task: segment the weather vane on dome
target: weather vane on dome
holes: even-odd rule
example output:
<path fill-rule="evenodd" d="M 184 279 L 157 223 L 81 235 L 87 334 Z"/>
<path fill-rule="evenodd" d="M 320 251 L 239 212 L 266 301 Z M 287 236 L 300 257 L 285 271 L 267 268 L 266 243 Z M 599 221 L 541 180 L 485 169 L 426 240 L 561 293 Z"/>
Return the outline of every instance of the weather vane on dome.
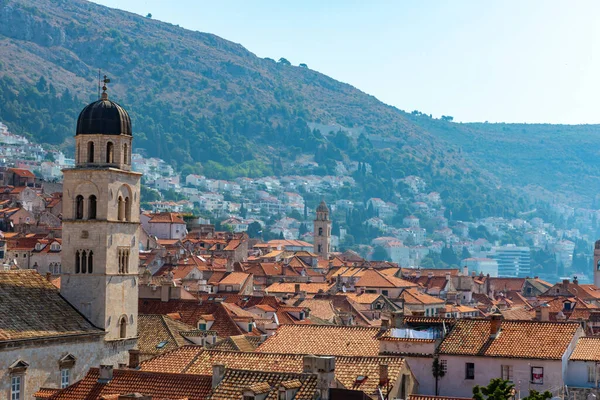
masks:
<path fill-rule="evenodd" d="M 108 94 L 106 93 L 107 89 L 107 84 L 110 83 L 110 79 L 105 75 L 104 74 L 104 79 L 101 81 L 105 84 L 102 87 L 102 97 L 101 95 L 102 100 L 108 100 Z"/>

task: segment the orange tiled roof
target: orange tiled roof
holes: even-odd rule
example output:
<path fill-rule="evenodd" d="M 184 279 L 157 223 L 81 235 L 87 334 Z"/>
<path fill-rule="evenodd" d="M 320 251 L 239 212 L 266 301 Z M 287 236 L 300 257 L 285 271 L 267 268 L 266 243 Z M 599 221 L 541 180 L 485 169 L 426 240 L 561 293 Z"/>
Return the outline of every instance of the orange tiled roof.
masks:
<path fill-rule="evenodd" d="M 355 356 L 375 356 L 379 354 L 379 343 L 376 337 L 380 332 L 379 328 L 375 327 L 342 326 L 326 325 L 281 325 L 273 335 L 257 348 L 257 352 L 268 352 L 298 354 L 338 355 Z"/>
<path fill-rule="evenodd" d="M 254 369 L 262 371 L 293 373 L 299 373 L 303 371 L 303 354 L 289 354 L 212 350 L 206 350 L 199 346 L 186 346 L 172 352 L 142 363 L 140 369 L 146 371 L 167 371 L 190 374 L 210 375 L 212 371 L 212 365 L 219 363 L 224 364 L 227 368 Z M 335 378 L 348 389 L 352 388 L 358 375 L 363 375 L 371 377 L 359 388 L 366 393 L 371 394 L 376 391 L 379 381 L 379 364 L 387 364 L 389 370 L 388 375 L 392 382 L 399 376 L 404 363 L 403 358 L 394 356 L 336 356 Z"/>
<path fill-rule="evenodd" d="M 600 337 L 580 337 L 573 352 L 570 357 L 570 361 L 600 361 Z"/>
<path fill-rule="evenodd" d="M 416 287 L 417 285 L 413 283 L 396 277 L 383 274 L 377 270 L 370 268 L 364 271 L 358 280 L 355 284 L 355 287 L 374 287 L 401 288 Z"/>
<path fill-rule="evenodd" d="M 443 396 L 425 395 L 415 395 L 413 394 L 408 396 L 408 400 L 469 400 L 472 398 L 452 397 Z"/>
<path fill-rule="evenodd" d="M 316 294 L 321 290 L 326 293 L 334 284 L 324 283 L 317 283 L 313 282 L 311 283 L 299 283 L 300 287 L 300 291 L 304 291 L 309 294 Z M 295 283 L 273 283 L 265 289 L 265 293 L 295 293 Z"/>
<path fill-rule="evenodd" d="M 442 305 L 445 303 L 442 299 L 435 297 L 429 295 L 421 292 L 415 288 L 410 288 L 403 291 L 400 296 L 404 301 L 405 304 L 420 304 L 429 305 L 438 304 Z"/>
<path fill-rule="evenodd" d="M 82 335 L 103 335 L 105 332 L 95 327 L 73 308 L 65 299 L 61 297 L 57 288 L 34 270 L 16 270 L 12 271 L 0 271 L 0 324 L 0 342 L 5 341 L 24 340 L 48 337 Z"/>
<path fill-rule="evenodd" d="M 172 319 L 164 315 L 152 315 L 140 314 L 138 320 L 138 348 L 142 354 L 158 354 L 171 350 L 189 343 L 180 333 L 196 329 L 194 327 Z M 161 348 L 157 347 L 161 342 L 166 342 Z"/>
<path fill-rule="evenodd" d="M 250 274 L 245 273 L 241 272 L 231 272 L 231 273 L 221 280 L 219 282 L 220 285 L 242 285 L 249 278 Z"/>
<path fill-rule="evenodd" d="M 123 370 L 117 369 L 113 371 L 113 379 L 106 384 L 98 384 L 99 372 L 98 368 L 91 368 L 83 379 L 51 396 L 49 400 L 99 400 L 107 397 L 105 396 L 134 393 L 141 393 L 152 396 L 153 399 L 172 399 L 203 400 L 210 394 L 212 386 L 212 376 L 202 375 L 170 374 L 171 373 L 136 371 L 132 370 Z"/>
<path fill-rule="evenodd" d="M 166 212 L 162 213 L 149 214 L 150 218 L 149 223 L 172 223 L 185 224 L 185 222 L 178 213 Z"/>
<path fill-rule="evenodd" d="M 542 359 L 560 359 L 564 354 L 580 326 L 578 323 L 565 322 L 561 323 L 532 321 L 502 321 L 500 333 L 494 338 L 490 337 L 491 320 L 476 319 L 470 320 L 465 319 L 457 321 L 453 329 L 439 346 L 439 354 L 501 357 Z"/>
<path fill-rule="evenodd" d="M 316 374 L 268 372 L 230 369 L 227 369 L 220 383 L 212 392 L 209 398 L 211 400 L 229 400 L 241 398 L 244 390 L 251 389 L 257 393 L 268 393 L 266 400 L 273 400 L 277 399 L 279 386 L 286 382 L 293 380 L 298 380 L 302 384 L 294 396 L 294 400 L 312 400 L 316 397 L 317 378 Z"/>

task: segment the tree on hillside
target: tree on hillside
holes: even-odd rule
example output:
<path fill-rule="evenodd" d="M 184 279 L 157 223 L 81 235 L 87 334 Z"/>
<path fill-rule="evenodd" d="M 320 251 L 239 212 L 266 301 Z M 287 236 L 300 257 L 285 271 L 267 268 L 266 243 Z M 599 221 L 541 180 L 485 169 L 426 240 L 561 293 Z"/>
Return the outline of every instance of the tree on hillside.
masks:
<path fill-rule="evenodd" d="M 250 238 L 257 238 L 261 236 L 262 232 L 262 228 L 260 224 L 260 223 L 255 221 L 248 225 L 247 233 Z"/>
<path fill-rule="evenodd" d="M 278 62 L 281 64 L 286 65 L 291 65 L 291 63 L 285 58 L 281 57 Z"/>
<path fill-rule="evenodd" d="M 152 18 L 152 14 L 150 13 L 149 12 L 146 16 L 146 18 L 152 19 L 150 18 Z"/>
<path fill-rule="evenodd" d="M 514 396 L 515 392 L 515 385 L 506 380 L 498 378 L 491 380 L 487 386 L 483 386 L 477 385 L 473 387 L 473 400 L 509 400 Z"/>
<path fill-rule="evenodd" d="M 376 261 L 381 261 L 388 260 L 388 254 L 384 247 L 377 245 L 379 246 L 376 246 L 372 255 L 372 259 Z"/>
<path fill-rule="evenodd" d="M 300 67 L 304 68 L 308 68 L 307 64 L 303 63 L 300 63 L 299 66 Z"/>

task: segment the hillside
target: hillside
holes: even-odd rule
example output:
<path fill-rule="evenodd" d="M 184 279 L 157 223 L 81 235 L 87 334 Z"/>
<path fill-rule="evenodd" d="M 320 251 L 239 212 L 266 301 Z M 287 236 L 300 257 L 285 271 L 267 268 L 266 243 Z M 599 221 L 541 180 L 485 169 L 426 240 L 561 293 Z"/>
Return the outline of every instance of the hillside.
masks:
<path fill-rule="evenodd" d="M 512 215 L 528 206 L 512 187 L 535 185 L 548 189 L 562 189 L 568 196 L 581 191 L 584 204 L 600 187 L 594 177 L 597 166 L 591 143 L 599 130 L 587 126 L 586 154 L 575 157 L 574 141 L 560 139 L 569 151 L 556 150 L 552 126 L 547 132 L 534 125 L 508 125 L 508 131 L 502 130 L 504 126 L 455 124 L 412 115 L 387 105 L 353 87 L 309 69 L 257 57 L 240 45 L 207 33 L 194 32 L 169 24 L 79 0 L 0 0 L 0 104 L 0 119 L 8 123 L 13 130 L 40 142 L 49 143 L 70 151 L 76 115 L 84 104 L 96 98 L 98 67 L 111 78 L 110 97 L 130 110 L 137 145 L 149 155 L 164 158 L 180 170 L 224 178 L 278 174 L 303 173 L 291 165 L 297 157 L 312 157 L 321 164 L 317 174 L 333 173 L 336 160 L 367 162 L 372 165 L 372 175 L 361 183 L 361 192 L 355 196 L 390 198 L 397 187 L 395 179 L 416 174 L 426 179 L 430 188 L 444 194 L 446 204 L 457 212 L 461 208 L 477 209 L 476 215 Z M 523 142 L 525 148 L 563 155 L 575 168 L 568 168 L 558 159 L 549 164 L 542 154 L 532 157 L 520 147 Z M 561 166 L 561 176 L 567 184 L 560 184 L 548 171 L 555 166 Z M 569 127 L 571 134 L 578 138 L 581 127 Z M 579 184 L 582 173 L 591 177 Z M 519 154 L 519 162 L 513 162 L 513 154 Z"/>

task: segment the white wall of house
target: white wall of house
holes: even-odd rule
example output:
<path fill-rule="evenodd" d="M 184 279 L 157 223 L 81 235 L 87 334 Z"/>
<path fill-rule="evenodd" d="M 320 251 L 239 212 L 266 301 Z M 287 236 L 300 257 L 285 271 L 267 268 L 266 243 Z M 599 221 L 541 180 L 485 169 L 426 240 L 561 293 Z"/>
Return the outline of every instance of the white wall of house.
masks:
<path fill-rule="evenodd" d="M 555 392 L 564 385 L 562 360 L 543 360 L 489 357 L 460 356 L 440 355 L 440 361 L 447 361 L 447 373 L 440 381 L 440 396 L 472 397 L 472 390 L 475 385 L 487 386 L 492 378 L 501 378 L 501 369 L 503 365 L 512 367 L 512 380 L 515 384 L 516 390 L 520 392 L 521 397 L 528 396 L 530 388 L 539 392 L 547 390 Z M 532 367 L 543 367 L 543 384 L 530 383 Z M 466 363 L 474 363 L 474 379 L 466 379 Z"/>
<path fill-rule="evenodd" d="M 582 361 L 569 361 L 567 365 L 567 376 L 565 381 L 566 385 L 573 387 L 590 388 L 595 387 L 596 381 L 600 382 L 600 375 L 597 375 L 600 371 L 593 361 L 588 362 Z"/>

